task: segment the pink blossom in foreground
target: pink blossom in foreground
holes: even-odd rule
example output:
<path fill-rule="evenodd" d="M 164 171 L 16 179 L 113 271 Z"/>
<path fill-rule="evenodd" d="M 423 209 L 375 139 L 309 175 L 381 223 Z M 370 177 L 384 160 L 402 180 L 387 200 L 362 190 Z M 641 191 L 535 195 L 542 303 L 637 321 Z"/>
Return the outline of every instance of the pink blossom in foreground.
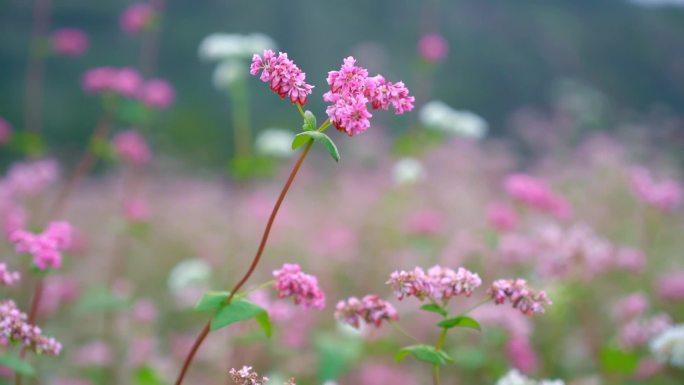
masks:
<path fill-rule="evenodd" d="M 0 286 L 12 286 L 16 284 L 20 279 L 20 273 L 16 272 L 10 271 L 5 263 L 0 263 Z"/>
<path fill-rule="evenodd" d="M 262 377 L 249 366 L 244 366 L 239 370 L 234 369 L 236 368 L 232 368 L 229 372 L 231 379 L 235 384 L 240 385 L 265 385 L 268 381 L 268 377 Z"/>
<path fill-rule="evenodd" d="M 428 277 L 420 267 L 416 267 L 411 271 L 395 271 L 390 274 L 390 279 L 385 283 L 391 286 L 397 299 L 401 300 L 407 297 L 412 296 L 416 297 L 420 300 L 422 300 L 429 296 L 431 291 L 431 286 Z"/>
<path fill-rule="evenodd" d="M 302 272 L 300 266 L 296 264 L 289 264 L 285 263 L 282 268 L 272 273 L 276 280 L 275 287 L 278 292 L 278 298 L 294 297 L 295 304 L 302 304 L 308 308 L 323 309 L 325 306 L 325 294 L 319 287 L 316 277 Z"/>
<path fill-rule="evenodd" d="M 13 129 L 11 125 L 6 120 L 1 117 L 0 118 L 0 145 L 2 145 L 7 144 L 10 140 L 13 134 Z"/>
<path fill-rule="evenodd" d="M 330 71 L 327 78 L 327 82 L 330 86 L 330 90 L 323 95 L 324 101 L 333 103 L 326 108 L 326 113 L 333 124 L 338 130 L 352 136 L 365 131 L 370 125 L 371 115 L 366 104 L 370 103 L 373 109 L 387 110 L 391 105 L 398 115 L 413 109 L 414 97 L 409 95 L 409 91 L 403 82 L 392 83 L 386 81 L 384 77 L 380 75 L 369 77 L 366 68 L 356 66 L 356 61 L 352 56 L 345 58 L 339 71 Z"/>
<path fill-rule="evenodd" d="M 537 292 L 533 289 L 529 287 L 524 279 L 501 279 L 492 283 L 491 287 L 489 288 L 488 293 L 498 306 L 506 302 L 510 302 L 513 308 L 517 309 L 524 314 L 530 316 L 535 314 L 544 312 L 544 306 L 552 303 L 544 291 Z"/>
<path fill-rule="evenodd" d="M 525 174 L 511 174 L 504 179 L 503 186 L 507 194 L 517 201 L 534 208 L 554 216 L 559 219 L 568 219 L 572 214 L 571 206 L 567 200 L 554 192 L 545 181 Z"/>
<path fill-rule="evenodd" d="M 626 349 L 634 349 L 645 345 L 653 338 L 667 329 L 672 326 L 672 319 L 666 314 L 661 314 L 648 318 L 642 318 L 634 319 L 622 325 L 619 330 L 618 337 L 618 341 L 621 346 Z"/>
<path fill-rule="evenodd" d="M 490 226 L 495 229 L 501 232 L 506 232 L 511 231 L 517 228 L 519 220 L 516 211 L 508 205 L 501 203 L 493 203 L 489 205 L 487 213 L 487 219 Z"/>
<path fill-rule="evenodd" d="M 175 96 L 174 89 L 168 81 L 161 79 L 152 79 L 145 82 L 140 88 L 138 97 L 147 107 L 162 109 L 169 107 L 173 103 Z"/>
<path fill-rule="evenodd" d="M 538 366 L 538 357 L 528 337 L 524 336 L 513 336 L 506 342 L 505 349 L 506 356 L 512 366 L 521 372 L 527 374 L 535 372 Z"/>
<path fill-rule="evenodd" d="M 135 34 L 140 32 L 148 26 L 152 20 L 155 14 L 155 12 L 151 4 L 145 3 L 135 3 L 128 6 L 122 13 L 120 19 L 120 26 L 123 31 L 129 34 Z"/>
<path fill-rule="evenodd" d="M 43 354 L 51 356 L 55 356 L 59 354 L 62 347 L 60 343 L 53 338 L 49 337 L 43 336 L 40 328 L 36 326 L 27 323 L 27 315 L 19 310 L 13 300 L 5 300 L 0 302 L 0 346 L 7 346 L 11 343 L 17 342 L 23 345 L 23 347 L 32 351 L 38 354 Z"/>
<path fill-rule="evenodd" d="M 472 272 L 460 266 L 456 271 L 436 265 L 429 269 L 427 274 L 429 279 L 430 292 L 433 299 L 447 301 L 451 298 L 460 295 L 471 296 L 474 290 L 480 286 L 482 282 L 478 274 Z"/>
<path fill-rule="evenodd" d="M 660 277 L 659 278 L 656 284 L 656 294 L 662 299 L 668 301 L 684 300 L 684 271 L 676 271 L 667 273 Z"/>
<path fill-rule="evenodd" d="M 645 203 L 653 206 L 663 211 L 670 211 L 681 204 L 684 194 L 682 187 L 676 180 L 666 180 L 659 182 L 654 181 L 650 172 L 646 169 L 642 167 L 637 167 L 632 170 L 631 175 L 631 181 L 632 189 L 636 197 Z"/>
<path fill-rule="evenodd" d="M 152 156 L 151 152 L 144 138 L 134 130 L 129 130 L 118 133 L 113 139 L 113 146 L 119 158 L 129 164 L 136 166 L 140 166 L 149 162 Z"/>
<path fill-rule="evenodd" d="M 439 34 L 435 33 L 431 33 L 422 36 L 418 44 L 418 51 L 424 59 L 430 62 L 435 62 L 443 60 L 447 56 L 449 48 L 446 40 Z"/>
<path fill-rule="evenodd" d="M 313 86 L 306 83 L 306 74 L 300 70 L 294 62 L 288 58 L 287 53 L 280 52 L 277 56 L 272 50 L 265 50 L 262 57 L 257 54 L 254 54 L 250 68 L 250 74 L 255 76 L 260 73 L 260 79 L 264 82 L 269 83 L 271 89 L 275 92 L 282 98 L 288 97 L 293 104 L 298 103 L 303 106 L 306 104 L 307 96 L 312 93 Z"/>
<path fill-rule="evenodd" d="M 79 56 L 85 53 L 89 46 L 89 39 L 87 34 L 82 30 L 75 28 L 62 28 L 53 32 L 50 38 L 53 51 L 58 55 L 73 56 Z"/>
<path fill-rule="evenodd" d="M 40 234 L 35 234 L 25 230 L 18 230 L 12 233 L 10 239 L 15 246 L 17 252 L 24 253 L 30 253 L 33 257 L 33 264 L 38 268 L 42 270 L 51 268 L 56 269 L 61 267 L 62 261 L 62 252 L 69 247 L 71 240 L 72 229 L 70 224 L 66 222 L 51 222 L 45 230 Z"/>
<path fill-rule="evenodd" d="M 360 300 L 355 297 L 351 297 L 346 300 L 337 302 L 335 313 L 335 318 L 339 321 L 358 329 L 360 326 L 361 321 L 380 327 L 383 321 L 394 321 L 398 320 L 398 315 L 396 309 L 389 303 L 383 300 L 378 295 L 366 295 Z"/>

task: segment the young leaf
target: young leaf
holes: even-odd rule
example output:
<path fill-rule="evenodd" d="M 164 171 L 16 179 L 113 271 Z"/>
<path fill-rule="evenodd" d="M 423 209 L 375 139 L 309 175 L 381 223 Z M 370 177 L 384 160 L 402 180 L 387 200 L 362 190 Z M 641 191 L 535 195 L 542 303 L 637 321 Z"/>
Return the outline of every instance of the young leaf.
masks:
<path fill-rule="evenodd" d="M 229 296 L 228 292 L 209 291 L 205 293 L 195 307 L 195 310 L 202 311 L 218 310 L 221 305 L 225 299 Z"/>
<path fill-rule="evenodd" d="M 266 335 L 270 337 L 272 333 L 272 326 L 268 314 L 265 309 L 246 299 L 242 298 L 233 298 L 228 305 L 221 305 L 211 320 L 211 330 L 214 331 L 237 322 L 250 319 L 255 318 L 261 328 L 262 328 Z M 214 303 L 215 299 L 207 300 L 207 306 Z"/>
<path fill-rule="evenodd" d="M 445 317 L 448 315 L 448 311 L 443 307 L 436 304 L 430 303 L 431 304 L 426 304 L 420 307 L 420 309 L 426 311 L 436 313 L 441 315 Z"/>
<path fill-rule="evenodd" d="M 296 135 L 293 141 L 291 146 L 293 150 L 297 149 L 298 148 L 309 141 L 309 140 L 313 138 L 309 135 L 310 131 L 306 131 Z"/>
<path fill-rule="evenodd" d="M 329 153 L 335 161 L 340 161 L 340 155 L 338 150 L 332 139 L 325 134 L 321 132 L 315 131 L 305 131 L 296 135 L 292 143 L 292 148 L 295 149 L 306 143 L 310 139 L 320 142 L 324 145 Z"/>
<path fill-rule="evenodd" d="M 395 360 L 399 362 L 410 354 L 419 361 L 442 366 L 453 362 L 453 358 L 443 351 L 437 351 L 434 346 L 422 345 L 413 345 L 402 348 L 395 356 Z"/>
<path fill-rule="evenodd" d="M 302 127 L 303 131 L 312 131 L 316 130 L 317 122 L 315 115 L 311 112 L 311 111 L 307 110 L 304 113 L 304 123 Z"/>
<path fill-rule="evenodd" d="M 469 328 L 481 331 L 481 327 L 479 323 L 471 317 L 465 316 L 456 316 L 458 317 L 451 318 L 438 322 L 437 325 L 438 327 L 450 329 L 450 328 L 459 327 Z"/>
<path fill-rule="evenodd" d="M 0 366 L 6 367 L 13 370 L 18 373 L 25 375 L 34 375 L 35 371 L 31 365 L 27 362 L 22 359 L 18 356 L 6 353 L 1 355 L 0 356 Z"/>

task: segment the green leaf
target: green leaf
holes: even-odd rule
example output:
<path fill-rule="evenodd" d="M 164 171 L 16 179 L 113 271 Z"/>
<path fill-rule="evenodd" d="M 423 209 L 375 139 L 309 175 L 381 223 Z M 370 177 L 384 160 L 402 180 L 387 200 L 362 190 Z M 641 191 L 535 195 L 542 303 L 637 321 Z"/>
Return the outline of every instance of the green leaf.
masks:
<path fill-rule="evenodd" d="M 254 318 L 268 337 L 272 336 L 272 326 L 267 311 L 253 302 L 243 298 L 234 297 L 229 304 L 225 305 L 223 303 L 228 293 L 214 293 L 207 293 L 196 307 L 199 310 L 206 310 L 217 309 L 211 320 L 211 330 L 214 331 L 232 324 L 238 322 Z"/>
<path fill-rule="evenodd" d="M 312 139 L 310 135 L 306 135 L 310 133 L 308 130 L 304 132 L 296 135 L 293 141 L 291 146 L 293 150 L 294 150 L 300 147 L 311 139 Z"/>
<path fill-rule="evenodd" d="M 133 371 L 133 385 L 163 385 L 165 382 L 162 376 L 154 369 L 148 366 L 142 366 Z"/>
<path fill-rule="evenodd" d="M 629 375 L 633 373 L 637 367 L 639 360 L 639 355 L 635 352 L 629 352 L 621 350 L 615 347 L 604 347 L 600 354 L 600 363 L 603 370 L 609 373 Z"/>
<path fill-rule="evenodd" d="M 399 362 L 410 354 L 419 361 L 442 366 L 455 361 L 448 354 L 443 351 L 437 351 L 434 346 L 422 345 L 413 345 L 402 348 L 395 356 L 395 360 Z"/>
<path fill-rule="evenodd" d="M 481 327 L 479 323 L 471 317 L 465 316 L 456 316 L 458 317 L 451 318 L 438 322 L 437 325 L 438 327 L 450 329 L 456 327 L 460 327 L 469 328 L 481 331 Z"/>
<path fill-rule="evenodd" d="M 31 365 L 27 362 L 22 359 L 18 356 L 9 354 L 2 354 L 0 357 L 0 366 L 6 367 L 13 370 L 18 373 L 25 375 L 31 376 L 35 374 L 35 371 Z"/>
<path fill-rule="evenodd" d="M 443 307 L 436 304 L 430 303 L 431 304 L 426 304 L 420 307 L 420 309 L 426 311 L 436 313 L 441 315 L 445 317 L 448 315 L 448 311 Z"/>
<path fill-rule="evenodd" d="M 336 146 L 330 137 L 325 134 L 321 132 L 315 131 L 305 131 L 296 135 L 292 143 L 292 148 L 295 149 L 308 142 L 309 139 L 312 139 L 317 142 L 321 142 L 326 148 L 329 153 L 335 161 L 340 161 L 340 155 L 338 150 Z"/>
<path fill-rule="evenodd" d="M 210 291 L 205 293 L 195 307 L 195 310 L 202 311 L 217 311 L 221 306 L 224 300 L 229 296 L 229 292 Z"/>
<path fill-rule="evenodd" d="M 316 130 L 317 125 L 317 121 L 315 116 L 311 111 L 307 110 L 304 113 L 304 123 L 302 127 L 303 131 L 312 131 Z"/>

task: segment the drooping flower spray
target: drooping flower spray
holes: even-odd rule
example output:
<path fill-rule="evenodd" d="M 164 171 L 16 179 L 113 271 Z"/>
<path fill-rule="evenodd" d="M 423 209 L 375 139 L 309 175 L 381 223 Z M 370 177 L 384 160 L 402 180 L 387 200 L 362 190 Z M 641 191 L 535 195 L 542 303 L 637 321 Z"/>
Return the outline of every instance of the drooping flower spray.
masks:
<path fill-rule="evenodd" d="M 206 293 L 197 309 L 213 311 L 214 315 L 201 331 L 186 357 L 175 384 L 181 385 L 197 351 L 211 330 L 230 324 L 225 322 L 226 315 L 243 320 L 255 317 L 267 334 L 270 330 L 267 312 L 244 298 L 240 291 L 254 272 L 259 263 L 280 207 L 313 143 L 320 142 L 335 160 L 340 160 L 340 155 L 332 139 L 323 132 L 332 125 L 349 136 L 354 136 L 366 130 L 370 125 L 371 114 L 368 108 L 386 110 L 392 105 L 397 115 L 412 110 L 414 99 L 402 82 L 392 83 L 387 81 L 380 75 L 369 77 L 366 68 L 356 66 L 355 58 L 347 57 L 339 71 L 330 71 L 327 78 L 330 90 L 324 94 L 324 100 L 332 104 L 325 110 L 328 118 L 318 126 L 314 113 L 303 108 L 314 87 L 306 82 L 306 74 L 283 52 L 276 54 L 270 50 L 265 50 L 262 55 L 254 54 L 250 68 L 251 75 L 257 76 L 282 98 L 288 98 L 292 104 L 296 105 L 304 122 L 302 132 L 296 135 L 292 143 L 292 149 L 304 146 L 278 197 L 269 217 L 256 253 L 245 274 L 229 292 L 219 293 Z M 324 297 L 317 285 L 315 278 L 302 273 L 297 265 L 287 265 L 274 273 L 279 296 L 294 296 L 295 302 L 316 308 L 322 307 Z M 241 306 L 230 306 L 236 300 Z"/>

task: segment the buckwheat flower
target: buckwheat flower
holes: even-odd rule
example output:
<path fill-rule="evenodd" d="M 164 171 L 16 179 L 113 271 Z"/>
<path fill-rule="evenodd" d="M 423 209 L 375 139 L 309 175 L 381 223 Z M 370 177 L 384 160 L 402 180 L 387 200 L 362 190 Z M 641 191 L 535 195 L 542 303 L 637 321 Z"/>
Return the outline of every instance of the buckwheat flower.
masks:
<path fill-rule="evenodd" d="M 285 263 L 280 270 L 273 271 L 273 275 L 276 280 L 275 287 L 278 292 L 278 298 L 293 297 L 295 305 L 303 304 L 307 308 L 323 309 L 325 306 L 325 293 L 319 288 L 317 278 L 311 275 L 303 273 L 299 265 Z"/>
<path fill-rule="evenodd" d="M 429 209 L 422 209 L 410 215 L 407 221 L 407 229 L 409 233 L 421 235 L 433 235 L 442 231 L 444 227 L 444 217 L 440 211 Z"/>
<path fill-rule="evenodd" d="M 646 169 L 642 167 L 637 167 L 632 170 L 631 175 L 631 179 L 632 189 L 636 197 L 645 203 L 653 206 L 663 211 L 670 211 L 680 205 L 684 196 L 684 192 L 681 185 L 676 180 L 666 180 L 659 182 L 654 181 L 650 172 Z"/>
<path fill-rule="evenodd" d="M 684 300 L 684 271 L 675 271 L 673 272 L 667 273 L 659 277 L 656 284 L 656 294 L 662 299 L 668 301 Z"/>
<path fill-rule="evenodd" d="M 53 32 L 50 38 L 51 45 L 54 52 L 59 55 L 72 56 L 79 56 L 85 53 L 89 46 L 89 39 L 87 34 L 82 30 L 75 28 L 62 28 Z"/>
<path fill-rule="evenodd" d="M 487 213 L 487 219 L 490 226 L 500 232 L 506 232 L 514 230 L 518 225 L 519 219 L 516 211 L 508 205 L 501 203 L 493 203 L 489 205 Z"/>
<path fill-rule="evenodd" d="M 124 204 L 124 209 L 123 213 L 126 220 L 133 222 L 143 222 L 150 218 L 150 208 L 148 202 L 144 198 L 138 197 L 126 197 Z"/>
<path fill-rule="evenodd" d="M 81 83 L 83 90 L 87 93 L 98 93 L 110 91 L 112 86 L 113 80 L 116 75 L 116 69 L 109 67 L 100 67 L 96 68 L 90 69 L 84 73 L 81 79 Z"/>
<path fill-rule="evenodd" d="M 360 300 L 355 297 L 351 297 L 346 300 L 340 301 L 336 304 L 335 317 L 338 321 L 358 329 L 360 326 L 361 321 L 380 327 L 383 321 L 394 321 L 398 320 L 398 315 L 396 309 L 389 303 L 383 300 L 378 295 L 366 295 Z"/>
<path fill-rule="evenodd" d="M 151 152 L 144 138 L 134 130 L 129 130 L 118 133 L 113 139 L 113 146 L 119 158 L 130 165 L 141 166 L 149 162 L 151 158 Z"/>
<path fill-rule="evenodd" d="M 111 90 L 125 97 L 133 97 L 138 95 L 141 86 L 143 82 L 143 78 L 138 71 L 129 67 L 117 69 L 112 80 L 111 86 Z"/>
<path fill-rule="evenodd" d="M 25 230 L 17 230 L 12 233 L 9 240 L 14 244 L 17 252 L 22 253 L 27 253 L 33 255 L 33 265 L 39 269 L 44 270 L 52 268 L 56 269 L 61 267 L 62 259 L 62 252 L 69 247 L 71 243 L 72 227 L 66 222 L 51 222 L 45 230 L 39 234 L 35 234 Z"/>
<path fill-rule="evenodd" d="M 529 206 L 545 212 L 554 216 L 560 219 L 568 219 L 571 215 L 571 208 L 567 200 L 554 192 L 545 181 L 525 174 L 511 174 L 504 179 L 503 186 L 506 193 L 514 199 Z"/>
<path fill-rule="evenodd" d="M 10 271 L 5 263 L 0 263 L 0 286 L 12 286 L 16 284 L 20 279 L 20 273 L 16 272 Z"/>
<path fill-rule="evenodd" d="M 232 368 L 229 372 L 232 381 L 237 385 L 263 385 L 268 382 L 268 378 L 259 376 L 259 374 L 253 370 L 251 366 L 244 366 L 239 370 L 234 369 L 236 368 Z"/>
<path fill-rule="evenodd" d="M 395 163 L 392 169 L 392 176 L 395 184 L 400 185 L 414 184 L 425 179 L 426 175 L 425 169 L 419 160 L 412 158 L 402 158 Z"/>
<path fill-rule="evenodd" d="M 639 292 L 631 294 L 618 300 L 613 307 L 613 313 L 616 319 L 623 322 L 642 316 L 648 308 L 649 301 L 644 293 Z"/>
<path fill-rule="evenodd" d="M 59 176 L 59 168 L 57 164 L 54 160 L 39 160 L 16 163 L 11 166 L 5 179 L 8 189 L 14 194 L 33 196 L 43 192 L 47 187 L 55 182 Z"/>
<path fill-rule="evenodd" d="M 19 343 L 27 349 L 39 354 L 43 354 L 51 356 L 55 356 L 59 354 L 62 347 L 60 343 L 53 338 L 42 335 L 42 331 L 39 327 L 27 323 L 27 315 L 19 310 L 13 300 L 0 301 L 0 346 L 7 346 L 12 343 Z"/>
<path fill-rule="evenodd" d="M 122 68 L 100 67 L 91 69 L 85 72 L 81 79 L 82 87 L 86 93 L 97 94 L 108 92 L 113 92 L 125 97 L 130 98 L 135 97 L 139 92 L 140 87 L 143 82 L 142 76 L 134 68 Z"/>
<path fill-rule="evenodd" d="M 631 320 L 620 327 L 617 338 L 619 345 L 625 349 L 634 349 L 643 346 L 649 342 L 652 338 L 666 330 L 672 326 L 672 319 L 666 314 L 662 313 L 657 315 L 646 318 L 640 318 Z"/>
<path fill-rule="evenodd" d="M 418 44 L 418 50 L 421 56 L 428 62 L 435 62 L 443 60 L 448 55 L 448 42 L 439 34 L 435 33 L 431 33 L 422 36 Z"/>
<path fill-rule="evenodd" d="M 260 132 L 255 140 L 255 149 L 259 154 L 281 158 L 285 158 L 291 156 L 293 153 L 291 145 L 295 135 L 291 130 L 278 128 L 269 128 Z"/>
<path fill-rule="evenodd" d="M 460 295 L 471 296 L 474 289 L 478 288 L 482 282 L 478 274 L 471 272 L 464 268 L 460 267 L 455 271 L 438 265 L 435 265 L 428 270 L 427 274 L 429 279 L 431 295 L 434 299 L 447 301 L 451 298 Z"/>
<path fill-rule="evenodd" d="M 519 279 L 501 279 L 494 282 L 488 290 L 488 295 L 494 300 L 497 305 L 503 304 L 508 300 L 514 308 L 526 315 L 531 316 L 535 314 L 544 312 L 544 306 L 552 303 L 544 291 L 537 292 L 528 286 L 526 280 L 517 278 Z"/>
<path fill-rule="evenodd" d="M 155 14 L 155 11 L 151 4 L 145 3 L 135 3 L 128 6 L 122 13 L 120 19 L 120 28 L 126 33 L 131 34 L 135 34 L 140 32 L 144 29 L 149 26 Z"/>
<path fill-rule="evenodd" d="M 10 140 L 13 134 L 13 129 L 11 125 L 6 120 L 1 117 L 0 118 L 0 145 L 2 145 L 7 144 Z"/>
<path fill-rule="evenodd" d="M 680 324 L 671 327 L 659 333 L 651 340 L 649 345 L 651 353 L 659 362 L 681 368 L 684 368 L 684 324 Z"/>
<path fill-rule="evenodd" d="M 507 342 L 505 346 L 505 351 L 507 359 L 512 365 L 514 367 L 524 373 L 531 373 L 535 372 L 538 366 L 538 357 L 530 341 L 528 336 L 517 335 L 513 335 Z"/>
<path fill-rule="evenodd" d="M 175 96 L 174 89 L 168 81 L 161 79 L 150 79 L 141 86 L 138 92 L 139 99 L 147 106 L 151 108 L 164 109 L 168 107 L 173 103 Z"/>
<path fill-rule="evenodd" d="M 360 94 L 343 97 L 337 94 L 333 94 L 324 100 L 334 103 L 326 107 L 326 113 L 331 121 L 339 131 L 346 133 L 349 136 L 354 136 L 364 131 L 370 127 L 370 119 L 373 115 L 367 110 L 368 99 L 364 96 Z"/>
<path fill-rule="evenodd" d="M 411 271 L 395 271 L 390 274 L 390 279 L 385 283 L 391 286 L 397 299 L 401 300 L 407 297 L 412 296 L 416 297 L 421 301 L 431 294 L 431 290 L 430 279 L 420 267 L 416 267 Z"/>
<path fill-rule="evenodd" d="M 306 74 L 299 69 L 288 57 L 286 53 L 280 52 L 276 57 L 273 51 L 269 50 L 265 50 L 263 54 L 263 58 L 257 54 L 254 54 L 250 68 L 250 74 L 254 76 L 260 73 L 260 79 L 265 82 L 269 83 L 271 89 L 275 92 L 282 98 L 288 97 L 293 104 L 298 103 L 302 106 L 306 104 L 307 96 L 312 93 L 313 86 L 306 83 Z"/>
<path fill-rule="evenodd" d="M 100 341 L 94 341 L 81 346 L 76 350 L 72 359 L 73 364 L 80 367 L 97 366 L 105 367 L 113 362 L 113 353 L 110 345 L 103 341 L 99 340 Z"/>
<path fill-rule="evenodd" d="M 481 139 L 486 135 L 488 128 L 486 121 L 481 117 L 470 111 L 456 110 L 445 103 L 437 100 L 434 100 L 427 103 L 420 109 L 419 118 L 421 124 L 430 129 L 449 134 L 471 139 Z"/>

